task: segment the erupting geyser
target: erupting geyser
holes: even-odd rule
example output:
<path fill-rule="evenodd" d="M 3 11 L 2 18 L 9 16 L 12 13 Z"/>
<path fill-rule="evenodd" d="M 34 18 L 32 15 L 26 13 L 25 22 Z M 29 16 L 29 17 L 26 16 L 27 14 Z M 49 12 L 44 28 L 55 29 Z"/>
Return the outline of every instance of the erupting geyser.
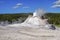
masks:
<path fill-rule="evenodd" d="M 33 14 L 33 16 L 39 16 L 40 17 L 44 15 L 45 13 L 46 12 L 42 9 L 40 9 L 36 10 Z"/>
<path fill-rule="evenodd" d="M 43 19 L 41 18 L 45 13 L 45 11 L 41 9 L 36 10 L 33 14 L 33 16 L 27 18 L 27 19 L 24 23 L 30 24 L 33 25 L 42 26 L 47 24 L 47 19 Z"/>
<path fill-rule="evenodd" d="M 23 23 L 19 24 L 9 25 L 12 26 L 21 26 L 30 27 L 39 28 L 43 27 L 44 28 L 52 29 L 56 29 L 53 25 L 49 24 L 47 20 L 49 20 L 44 18 L 45 11 L 41 9 L 39 9 L 37 10 L 33 13 L 33 16 L 29 16 Z"/>

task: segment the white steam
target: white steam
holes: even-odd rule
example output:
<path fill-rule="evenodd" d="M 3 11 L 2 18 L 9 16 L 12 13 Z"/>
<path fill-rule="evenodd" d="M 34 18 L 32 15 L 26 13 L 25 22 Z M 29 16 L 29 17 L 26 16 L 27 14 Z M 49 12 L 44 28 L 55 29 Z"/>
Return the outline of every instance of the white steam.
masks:
<path fill-rule="evenodd" d="M 42 16 L 47 12 L 42 9 L 39 9 L 37 10 L 33 13 L 33 16 L 39 16 L 40 17 Z"/>

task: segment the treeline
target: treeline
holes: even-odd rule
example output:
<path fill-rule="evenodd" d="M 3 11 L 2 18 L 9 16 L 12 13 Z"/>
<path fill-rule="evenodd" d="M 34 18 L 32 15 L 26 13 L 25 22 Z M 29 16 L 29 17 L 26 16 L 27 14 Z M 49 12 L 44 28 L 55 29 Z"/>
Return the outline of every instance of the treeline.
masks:
<path fill-rule="evenodd" d="M 10 22 L 14 21 L 18 21 L 19 19 L 23 21 L 22 22 L 29 16 L 27 15 L 32 15 L 32 13 L 17 13 L 19 14 L 15 13 L 17 14 L 0 14 L 0 21 L 4 21 L 8 20 Z M 45 17 L 48 18 L 49 23 L 53 24 L 60 25 L 60 13 L 47 13 L 46 12 Z"/>
<path fill-rule="evenodd" d="M 29 16 L 27 15 L 32 15 L 32 13 L 27 14 L 29 13 L 18 13 L 14 14 L 0 14 L 0 22 L 3 21 L 10 21 L 8 22 L 17 21 L 20 19 L 22 20 L 22 22 Z"/>
<path fill-rule="evenodd" d="M 57 25 L 60 25 L 60 13 L 49 13 L 45 14 L 46 18 L 48 18 L 49 23 Z"/>

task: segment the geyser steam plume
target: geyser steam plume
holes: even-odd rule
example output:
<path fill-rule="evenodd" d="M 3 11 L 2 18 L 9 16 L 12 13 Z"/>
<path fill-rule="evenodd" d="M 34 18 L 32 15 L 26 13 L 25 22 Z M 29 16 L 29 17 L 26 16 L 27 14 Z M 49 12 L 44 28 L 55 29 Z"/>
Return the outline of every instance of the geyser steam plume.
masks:
<path fill-rule="evenodd" d="M 45 11 L 44 10 L 39 8 L 40 9 L 36 10 L 35 11 L 33 14 L 33 16 L 38 16 L 41 17 L 42 16 L 47 12 Z"/>

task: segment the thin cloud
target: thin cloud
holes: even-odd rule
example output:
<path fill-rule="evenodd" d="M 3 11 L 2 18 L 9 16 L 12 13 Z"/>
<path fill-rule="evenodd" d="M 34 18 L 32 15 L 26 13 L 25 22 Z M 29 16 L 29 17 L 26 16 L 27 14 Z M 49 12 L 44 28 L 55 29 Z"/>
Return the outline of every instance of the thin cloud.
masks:
<path fill-rule="evenodd" d="M 22 8 L 26 9 L 30 8 L 27 6 L 23 6 L 23 4 L 22 3 L 18 3 L 12 8 L 15 9 L 16 9 L 22 6 Z"/>
<path fill-rule="evenodd" d="M 19 6 L 24 5 L 22 3 L 18 3 L 15 5 Z"/>
<path fill-rule="evenodd" d="M 19 7 L 20 6 L 14 6 L 13 8 L 15 9 Z"/>
<path fill-rule="evenodd" d="M 54 2 L 52 8 L 56 8 L 60 7 L 60 0 L 58 0 Z"/>
<path fill-rule="evenodd" d="M 55 6 L 51 6 L 54 8 L 60 8 L 60 5 L 53 5 Z"/>
<path fill-rule="evenodd" d="M 26 7 L 22 7 L 26 9 L 30 7 L 24 6 Z"/>
<path fill-rule="evenodd" d="M 18 8 L 23 5 L 22 3 L 18 3 L 13 7 L 14 9 Z"/>

